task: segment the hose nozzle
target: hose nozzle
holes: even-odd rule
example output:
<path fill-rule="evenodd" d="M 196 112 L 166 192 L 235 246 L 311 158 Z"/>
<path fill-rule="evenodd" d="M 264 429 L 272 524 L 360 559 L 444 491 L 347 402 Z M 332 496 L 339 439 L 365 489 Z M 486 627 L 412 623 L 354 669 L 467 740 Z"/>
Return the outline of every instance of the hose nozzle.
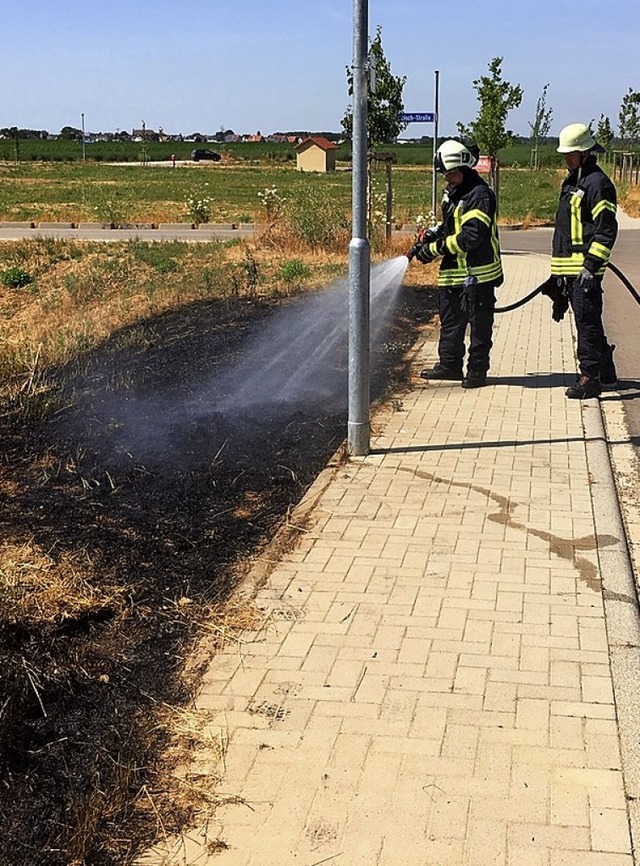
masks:
<path fill-rule="evenodd" d="M 404 254 L 410 262 L 416 255 L 422 244 L 422 242 L 419 238 L 414 243 Z"/>

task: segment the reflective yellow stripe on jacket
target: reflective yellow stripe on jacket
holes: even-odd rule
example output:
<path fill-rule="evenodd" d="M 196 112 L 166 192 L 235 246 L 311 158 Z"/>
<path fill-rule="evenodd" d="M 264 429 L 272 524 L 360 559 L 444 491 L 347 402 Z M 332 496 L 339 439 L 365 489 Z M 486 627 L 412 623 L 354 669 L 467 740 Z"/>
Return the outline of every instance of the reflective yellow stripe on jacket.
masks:
<path fill-rule="evenodd" d="M 579 274 L 584 265 L 585 253 L 578 251 L 568 256 L 551 258 L 551 273 L 560 276 L 575 276 Z M 584 242 L 582 221 L 581 217 L 582 191 L 572 194 L 570 201 L 571 238 L 572 246 L 577 247 L 582 246 Z M 602 260 L 602 266 L 597 269 L 597 275 L 604 275 L 611 253 L 611 249 L 594 241 L 589 248 L 588 253 Z M 607 200 L 602 200 L 593 208 L 592 215 L 593 220 L 604 210 L 610 210 L 615 214 L 618 210 L 613 203 Z"/>
<path fill-rule="evenodd" d="M 454 212 L 454 225 L 455 233 L 450 235 L 446 239 L 446 245 L 449 252 L 456 257 L 456 269 L 440 269 L 438 280 L 438 286 L 449 286 L 460 285 L 466 276 L 472 275 L 477 277 L 479 283 L 490 282 L 498 280 L 502 277 L 502 270 L 497 232 L 494 225 L 491 231 L 491 243 L 494 254 L 494 261 L 485 265 L 469 265 L 467 255 L 460 247 L 457 238 L 464 224 L 470 220 L 477 219 L 491 229 L 491 218 L 480 209 L 472 209 L 462 214 L 457 207 Z"/>

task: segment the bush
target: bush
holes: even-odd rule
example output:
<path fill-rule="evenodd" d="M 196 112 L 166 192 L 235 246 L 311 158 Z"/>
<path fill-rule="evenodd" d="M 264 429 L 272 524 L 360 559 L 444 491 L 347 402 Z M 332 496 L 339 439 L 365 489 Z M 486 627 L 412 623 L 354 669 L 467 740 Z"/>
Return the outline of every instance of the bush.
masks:
<path fill-rule="evenodd" d="M 129 247 L 135 259 L 144 263 L 152 267 L 160 273 L 165 273 L 176 272 L 180 270 L 180 265 L 172 253 L 170 248 L 163 244 L 157 244 L 156 242 L 148 243 L 133 241 Z"/>
<path fill-rule="evenodd" d="M 310 276 L 310 268 L 300 259 L 296 258 L 284 261 L 279 270 L 279 277 L 287 286 L 298 285 Z"/>
<path fill-rule="evenodd" d="M 11 288 L 21 288 L 33 283 L 33 277 L 26 271 L 19 267 L 13 266 L 0 274 L 0 280 L 4 286 Z"/>
<path fill-rule="evenodd" d="M 193 193 L 186 201 L 188 215 L 193 223 L 197 224 L 208 223 L 210 219 L 210 198 L 204 194 Z"/>
<path fill-rule="evenodd" d="M 307 186 L 301 188 L 288 198 L 285 211 L 287 221 L 292 231 L 311 246 L 330 247 L 343 238 L 345 231 L 349 228 L 349 224 L 341 205 L 330 189 Z"/>

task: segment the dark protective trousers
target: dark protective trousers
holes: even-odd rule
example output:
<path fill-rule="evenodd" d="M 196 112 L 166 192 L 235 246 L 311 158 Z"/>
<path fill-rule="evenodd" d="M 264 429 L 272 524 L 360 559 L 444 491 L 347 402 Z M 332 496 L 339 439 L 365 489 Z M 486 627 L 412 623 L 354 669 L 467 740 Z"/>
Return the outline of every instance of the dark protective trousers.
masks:
<path fill-rule="evenodd" d="M 476 300 L 465 311 L 462 304 L 462 287 L 440 287 L 439 293 L 440 336 L 438 349 L 440 363 L 447 368 L 461 371 L 465 354 L 465 333 L 468 324 L 470 328 L 470 342 L 467 363 L 467 375 L 484 375 L 489 371 L 495 305 L 496 301 L 493 284 L 479 284 L 476 288 Z"/>
<path fill-rule="evenodd" d="M 592 378 L 599 377 L 601 363 L 606 354 L 611 351 L 604 332 L 602 320 L 603 298 L 602 282 L 599 278 L 596 284 L 588 291 L 576 284 L 576 278 L 567 278 L 567 287 L 570 303 L 574 314 L 577 333 L 577 354 L 581 373 Z"/>

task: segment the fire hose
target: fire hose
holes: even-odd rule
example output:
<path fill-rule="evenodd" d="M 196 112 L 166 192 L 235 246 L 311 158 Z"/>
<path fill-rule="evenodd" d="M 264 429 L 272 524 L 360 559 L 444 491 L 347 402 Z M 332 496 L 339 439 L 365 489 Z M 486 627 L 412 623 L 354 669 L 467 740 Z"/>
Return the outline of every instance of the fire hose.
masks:
<path fill-rule="evenodd" d="M 494 313 L 503 313 L 512 311 L 526 304 L 539 294 L 546 292 L 550 280 L 547 280 L 527 295 L 515 302 L 506 306 L 494 308 Z M 620 280 L 630 293 L 640 306 L 640 295 L 631 282 L 617 266 L 610 261 L 607 266 Z"/>
<path fill-rule="evenodd" d="M 531 292 L 517 301 L 505 306 L 494 308 L 494 313 L 503 313 L 512 311 L 526 304 L 539 294 L 547 294 L 552 300 L 554 304 L 554 319 L 560 320 L 568 306 L 568 298 L 565 306 L 559 298 L 561 291 L 557 286 L 554 290 L 550 284 L 556 280 L 552 277 L 538 286 Z M 425 234 L 429 240 L 438 237 L 438 230 L 427 230 L 419 232 L 415 242 L 405 255 L 410 261 L 416 256 L 419 248 L 424 244 Z M 636 302 L 640 305 L 640 294 L 622 271 L 610 261 L 607 266 L 618 278 L 631 294 Z M 556 310 L 558 304 L 559 310 L 556 317 Z"/>

